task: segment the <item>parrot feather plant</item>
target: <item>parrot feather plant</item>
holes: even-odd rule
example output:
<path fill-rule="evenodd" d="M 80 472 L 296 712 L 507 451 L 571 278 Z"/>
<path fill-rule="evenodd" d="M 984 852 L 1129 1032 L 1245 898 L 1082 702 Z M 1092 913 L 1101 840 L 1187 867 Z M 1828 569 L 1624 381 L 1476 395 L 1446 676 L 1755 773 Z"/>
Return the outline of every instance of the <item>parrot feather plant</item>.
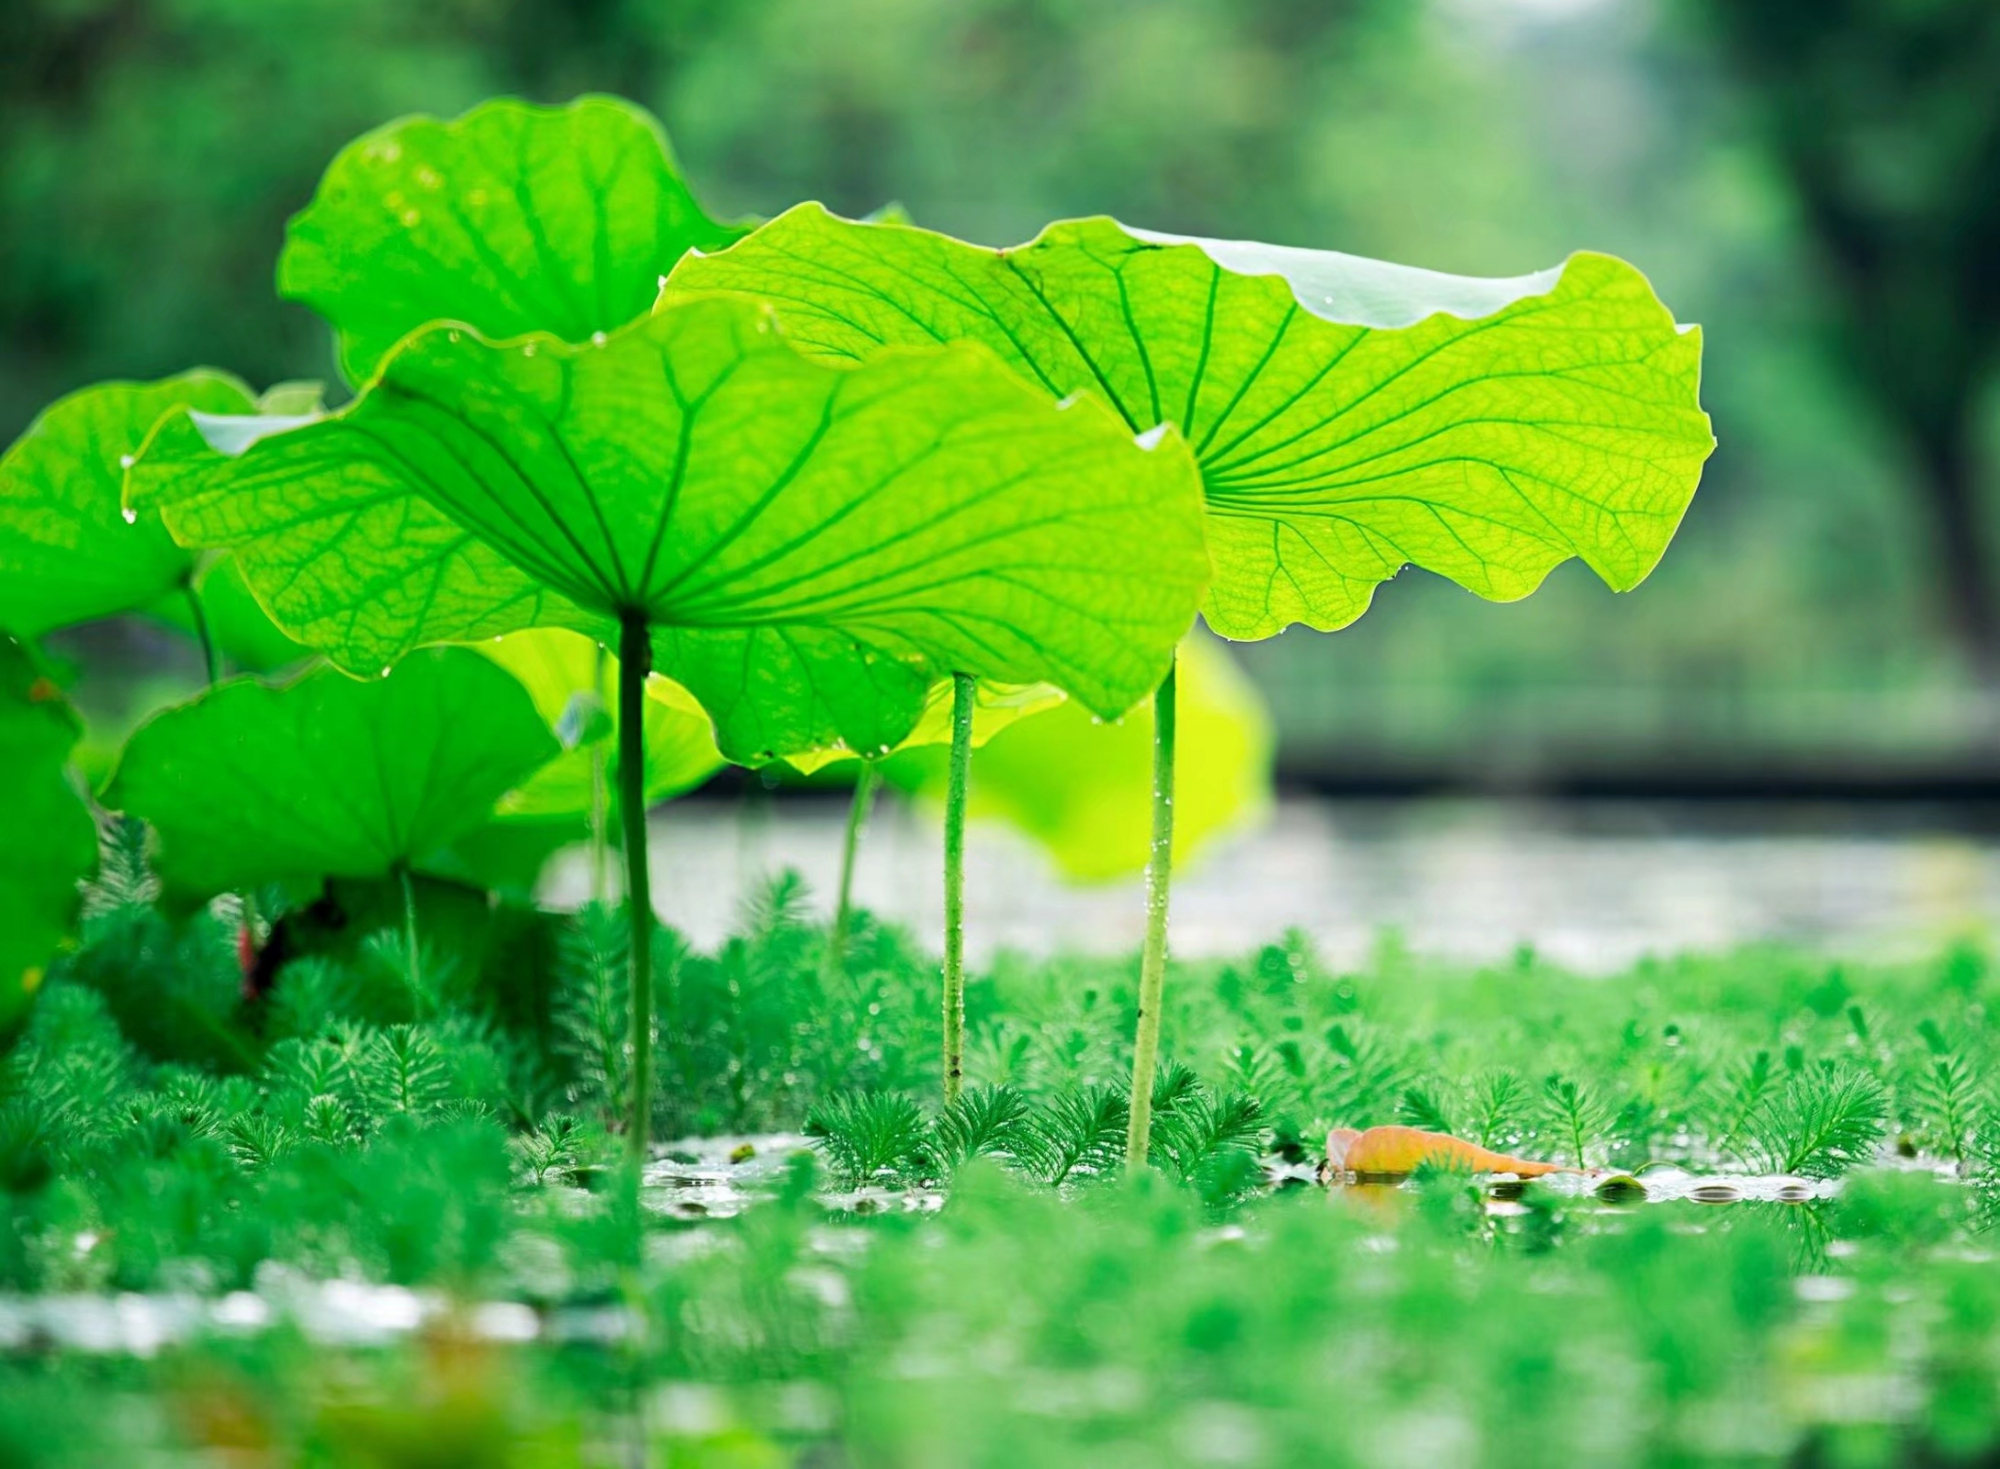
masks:
<path fill-rule="evenodd" d="M 1262 640 L 1295 623 L 1333 631 L 1363 615 L 1377 585 L 1415 564 L 1495 601 L 1527 596 L 1560 561 L 1579 556 L 1614 590 L 1634 587 L 1657 563 L 1689 503 L 1713 440 L 1699 401 L 1700 332 L 1677 324 L 1638 270 L 1610 256 L 1580 252 L 1558 268 L 1508 280 L 1457 277 L 1330 252 L 1153 234 L 1099 218 L 1058 223 L 1017 249 L 986 249 L 904 224 L 851 222 L 804 203 L 717 253 L 689 255 L 666 281 L 662 305 L 719 297 L 771 302 L 796 345 L 829 361 L 865 361 L 886 347 L 977 340 L 1054 399 L 1088 391 L 1111 405 L 1135 435 L 1171 424 L 1200 471 L 1214 576 L 1202 614 L 1224 638 Z M 1128 1146 L 1132 1167 L 1147 1157 L 1150 1078 L 1157 1062 L 1172 855 L 1175 683 L 1171 668 L 1156 695 L 1154 811 Z"/>

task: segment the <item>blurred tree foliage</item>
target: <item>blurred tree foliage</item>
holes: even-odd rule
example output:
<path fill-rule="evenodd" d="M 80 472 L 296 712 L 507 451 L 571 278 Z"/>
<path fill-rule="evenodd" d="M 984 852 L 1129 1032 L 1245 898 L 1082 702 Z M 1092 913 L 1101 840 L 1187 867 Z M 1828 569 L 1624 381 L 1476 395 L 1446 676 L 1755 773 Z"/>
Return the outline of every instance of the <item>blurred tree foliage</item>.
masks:
<path fill-rule="evenodd" d="M 1839 349 L 1848 370 L 1910 448 L 1955 631 L 1977 656 L 1988 678 L 2000 678 L 2000 579 L 1985 502 L 1981 412 L 2000 351 L 2000 5 L 1974 0 L 1705 0 L 1715 34 L 1748 83 L 1774 156 L 1797 194 L 1803 219 L 1839 287 L 1829 296 Z"/>
<path fill-rule="evenodd" d="M 1927 533 L 1897 436 L 1917 380 L 1970 383 L 1930 351 L 1970 364 L 2000 278 L 1976 284 L 1933 207 L 2000 208 L 1972 186 L 1983 64 L 1962 40 L 1952 68 L 1914 56 L 1900 71 L 1886 39 L 1932 15 L 1975 14 L 1978 0 L 1826 0 L 1279 0 L 389 0 L 0 0 L 0 437 L 55 394 L 95 377 L 156 375 L 208 360 L 259 381 L 334 375 L 325 334 L 303 311 L 273 302 L 267 284 L 284 225 L 341 142 L 401 111 L 454 112 L 495 91 L 558 100 L 592 88 L 629 94 L 662 114 L 705 202 L 720 213 L 773 212 L 808 196 L 854 214 L 898 200 L 923 223 L 989 243 L 1013 243 L 1055 217 L 1104 211 L 1152 228 L 1276 239 L 1494 276 L 1544 268 L 1579 246 L 1615 250 L 1645 267 L 1681 318 L 1707 324 L 1707 397 L 1723 443 L 1674 554 L 1640 592 L 1619 601 L 1566 568 L 1542 596 L 1499 610 L 1424 576 L 1385 587 L 1378 612 L 1338 638 L 1279 638 L 1244 657 L 1271 693 L 1287 758 L 1536 769 L 1587 758 L 1953 758 L 1976 746 L 1978 706 L 1939 632 Z M 1854 119 L 1839 155 L 1912 192 L 1919 209 L 1867 248 L 1904 262 L 1868 278 L 1816 268 L 1819 216 L 1784 137 L 1820 117 Z M 1740 69 L 1764 20 L 1810 9 L 1848 24 L 1811 22 L 1799 64 Z M 1861 327 L 1894 315 L 1898 358 Z M 1976 433 L 1976 399 L 1965 389 L 1961 443 Z"/>

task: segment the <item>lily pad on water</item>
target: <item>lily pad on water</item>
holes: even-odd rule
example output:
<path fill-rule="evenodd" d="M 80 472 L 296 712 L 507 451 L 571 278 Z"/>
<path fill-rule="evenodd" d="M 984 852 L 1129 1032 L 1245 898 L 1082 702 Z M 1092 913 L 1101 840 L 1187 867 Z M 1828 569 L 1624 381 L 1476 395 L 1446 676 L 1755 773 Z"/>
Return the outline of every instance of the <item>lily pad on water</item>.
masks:
<path fill-rule="evenodd" d="M 182 896 L 199 897 L 276 882 L 316 883 L 328 877 L 372 878 L 415 867 L 480 825 L 502 794 L 521 785 L 561 748 L 520 683 L 491 661 L 465 649 L 430 649 L 409 658 L 388 677 L 361 681 L 323 665 L 288 685 L 273 687 L 251 679 L 235 679 L 154 718 L 135 732 L 103 797 L 106 806 L 146 819 L 158 832 L 160 879 Z"/>
<path fill-rule="evenodd" d="M 1231 639 L 1261 639 L 1296 621 L 1331 630 L 1360 617 L 1378 584 L 1415 563 L 1496 601 L 1526 596 L 1560 561 L 1579 555 L 1614 589 L 1635 586 L 1655 565 L 1686 509 L 1713 441 L 1698 401 L 1700 333 L 1677 325 L 1636 269 L 1606 255 L 1575 254 L 1560 268 L 1505 281 L 1455 277 L 1327 252 L 1149 234 L 1101 218 L 1059 223 L 1020 248 L 993 251 L 906 226 L 848 222 L 812 204 L 797 206 L 718 255 L 688 257 L 669 278 L 662 303 L 722 296 L 770 300 L 799 347 L 834 360 L 863 360 L 886 345 L 976 339 L 1054 397 L 1087 390 L 1104 396 L 1135 430 L 1174 423 L 1201 463 L 1214 580 L 1204 612 L 1212 629 Z"/>
<path fill-rule="evenodd" d="M 306 424 L 184 415 L 165 424 L 127 482 L 133 505 L 157 508 L 182 542 L 233 547 L 252 586 L 283 628 L 354 671 L 376 671 L 423 643 L 490 637 L 534 625 L 565 625 L 606 640 L 629 618 L 650 626 L 657 667 L 690 690 L 712 716 L 723 755 L 746 764 L 834 744 L 882 751 L 908 736 L 937 681 L 956 671 L 1010 683 L 1053 682 L 1106 718 L 1120 714 L 1157 685 L 1207 580 L 1196 477 L 1170 432 L 1139 443 L 1094 399 L 1054 406 L 975 345 L 884 354 L 857 368 L 814 363 L 791 348 L 762 309 L 707 301 L 663 312 L 580 348 L 543 337 L 497 346 L 464 329 L 439 327 L 408 341 L 352 406 Z"/>
<path fill-rule="evenodd" d="M 0 801 L 0 1022 L 4 1022 L 39 983 L 47 962 L 74 919 L 79 900 L 79 883 L 96 867 L 97 831 L 85 804 L 64 771 L 69 753 L 81 731 L 81 723 L 53 683 L 41 674 L 21 644 L 0 633 L 0 771 L 5 773 L 5 799 Z"/>
<path fill-rule="evenodd" d="M 616 98 L 594 95 L 557 108 L 506 99 L 486 103 L 449 122 L 421 116 L 395 121 L 349 144 L 329 167 L 311 204 L 291 221 L 277 276 L 280 294 L 313 307 L 337 328 L 343 369 L 357 384 L 369 378 L 392 348 L 410 332 L 436 321 L 463 322 L 496 339 L 543 330 L 572 343 L 623 326 L 649 310 L 661 278 L 688 248 L 715 249 L 741 236 L 743 227 L 709 219 L 683 180 L 659 124 L 643 110 Z"/>
<path fill-rule="evenodd" d="M 126 464 L 161 418 L 181 408 L 236 415 L 255 412 L 255 400 L 238 380 L 218 372 L 198 370 L 152 383 L 107 383 L 71 394 L 44 410 L 0 460 L 0 626 L 24 637 L 139 609 L 190 584 L 199 551 L 178 546 L 152 512 L 125 515 L 121 497 Z"/>
<path fill-rule="evenodd" d="M 1120 722 L 1099 721 L 1077 706 L 1065 704 L 1012 725 L 973 755 L 968 812 L 974 819 L 1000 820 L 1036 841 L 1069 879 L 1084 882 L 1107 881 L 1138 872 L 1146 865 L 1151 831 L 1152 735 L 1149 702 Z M 1273 742 L 1268 713 L 1255 687 L 1215 638 L 1196 632 L 1181 644 L 1178 668 L 1179 741 L 1176 765 L 1174 851 L 1177 864 L 1220 836 L 1258 820 L 1270 806 Z M 887 761 L 884 777 L 893 784 L 941 799 L 947 775 L 942 750 L 913 750 Z"/>

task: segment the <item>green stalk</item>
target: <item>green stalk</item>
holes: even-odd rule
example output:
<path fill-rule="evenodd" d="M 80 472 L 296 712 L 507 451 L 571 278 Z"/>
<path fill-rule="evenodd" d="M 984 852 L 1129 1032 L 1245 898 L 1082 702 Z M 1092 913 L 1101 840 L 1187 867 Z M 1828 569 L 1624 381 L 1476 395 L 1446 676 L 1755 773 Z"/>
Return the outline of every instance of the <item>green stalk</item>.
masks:
<path fill-rule="evenodd" d="M 622 618 L 619 654 L 618 779 L 626 875 L 626 901 L 630 931 L 631 1051 L 631 1114 L 628 1126 L 628 1153 L 635 1173 L 645 1165 L 649 1153 L 652 984 L 650 941 L 652 918 L 646 833 L 645 756 L 643 722 L 645 682 L 652 666 L 649 627 L 643 614 L 628 613 Z"/>
<path fill-rule="evenodd" d="M 946 1104 L 957 1102 L 962 1089 L 964 1037 L 964 835 L 971 749 L 975 679 L 969 674 L 953 674 L 953 711 L 944 833 L 945 893 L 945 943 L 943 981 L 943 1090 Z"/>
<path fill-rule="evenodd" d="M 838 973 L 844 964 L 845 950 L 852 909 L 852 885 L 860 837 L 867 821 L 875 791 L 879 783 L 879 775 L 875 761 L 863 759 L 852 797 L 844 835 L 836 908 L 829 943 L 829 955 L 832 969 Z"/>
<path fill-rule="evenodd" d="M 590 833 L 591 889 L 593 903 L 601 905 L 608 900 L 608 802 L 605 742 L 600 738 L 591 745 Z M 600 643 L 596 646 L 592 691 L 601 701 L 604 697 L 605 670 L 608 659 L 607 649 Z"/>
<path fill-rule="evenodd" d="M 207 684 L 212 689 L 221 679 L 220 655 L 213 639 L 209 623 L 198 594 L 190 580 L 182 582 L 182 590 L 190 611 L 193 628 L 203 654 Z"/>
<path fill-rule="evenodd" d="M 1167 931 L 1172 862 L 1177 663 L 1169 669 L 1155 697 L 1152 829 L 1146 878 L 1147 924 L 1142 955 L 1126 1158 L 1128 1169 L 1139 1170 L 1147 1164 L 1150 1136 L 1152 1083 L 1157 1068 L 1167 949 Z"/>
<path fill-rule="evenodd" d="M 399 863 L 396 868 L 403 900 L 406 955 L 406 981 L 410 991 L 414 1017 L 422 1020 L 428 1008 L 424 999 L 417 913 L 412 875 L 407 863 Z"/>

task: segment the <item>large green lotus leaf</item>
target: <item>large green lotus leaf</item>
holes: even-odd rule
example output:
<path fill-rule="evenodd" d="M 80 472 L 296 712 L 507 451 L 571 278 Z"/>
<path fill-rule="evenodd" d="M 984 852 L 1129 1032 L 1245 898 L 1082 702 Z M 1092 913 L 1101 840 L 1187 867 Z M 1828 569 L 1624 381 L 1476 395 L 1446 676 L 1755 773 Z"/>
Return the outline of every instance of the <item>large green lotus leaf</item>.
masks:
<path fill-rule="evenodd" d="M 0 625 L 23 637 L 140 608 L 187 585 L 195 568 L 195 552 L 177 545 L 152 513 L 126 518 L 120 498 L 126 463 L 160 419 L 181 407 L 234 415 L 253 411 L 254 401 L 241 383 L 221 373 L 199 370 L 153 383 L 107 383 L 73 393 L 45 409 L 0 460 Z"/>
<path fill-rule="evenodd" d="M 235 679 L 150 720 L 132 735 L 103 799 L 107 806 L 145 818 L 159 834 L 159 876 L 179 894 L 197 896 L 281 881 L 381 877 L 403 866 L 414 867 L 481 823 L 499 798 L 560 752 L 560 746 L 520 683 L 491 661 L 465 649 L 427 649 L 408 658 L 387 677 L 358 681 L 325 664 L 283 687 Z"/>
<path fill-rule="evenodd" d="M 1158 682 L 1207 582 L 1197 476 L 1171 432 L 1137 440 L 1095 399 L 1055 405 L 974 344 L 882 354 L 857 367 L 818 363 L 792 349 L 760 308 L 707 301 L 660 312 L 590 345 L 566 346 L 544 336 L 500 347 L 458 328 L 436 328 L 406 343 L 367 392 L 339 413 L 287 428 L 275 420 L 181 416 L 164 425 L 128 480 L 128 499 L 156 507 L 183 543 L 228 546 L 279 625 L 357 672 L 385 667 L 412 647 L 558 624 L 608 640 L 625 614 L 652 625 L 656 667 L 688 688 L 713 718 L 723 755 L 746 765 L 842 742 L 857 750 L 886 750 L 910 733 L 934 684 L 956 670 L 1004 683 L 1053 682 L 1103 716 L 1120 715 Z"/>
<path fill-rule="evenodd" d="M 578 709 L 602 705 L 616 686 L 617 659 L 602 653 L 603 669 L 599 671 L 600 646 L 592 639 L 561 628 L 534 628 L 482 645 L 478 649 L 512 673 L 529 692 L 544 720 L 559 730 L 579 725 Z M 649 804 L 671 799 L 701 784 L 723 764 L 708 716 L 690 692 L 657 673 L 646 680 L 646 793 Z M 614 742 L 602 737 L 565 740 L 570 747 L 499 802 L 500 817 L 539 818 L 588 814 L 592 797 L 592 745 L 602 741 L 607 783 L 616 781 L 617 757 Z"/>
<path fill-rule="evenodd" d="M 65 774 L 65 764 L 82 726 L 53 683 L 39 674 L 25 649 L 11 638 L 0 634 L 0 773 L 4 773 L 4 799 L 0 799 L 0 1022 L 12 1014 L 39 983 L 50 956 L 71 925 L 79 899 L 79 882 L 93 870 L 97 854 L 97 830 L 80 796 Z"/>
<path fill-rule="evenodd" d="M 714 222 L 700 208 L 683 180 L 663 131 L 649 113 L 613 97 L 585 97 L 563 107 L 544 107 L 509 99 L 486 103 L 450 122 L 419 116 L 395 121 L 349 144 L 330 166 L 312 203 L 291 221 L 278 270 L 279 293 L 313 307 L 338 330 L 342 366 L 354 383 L 367 380 L 398 340 L 438 320 L 465 323 L 494 339 L 544 331 L 573 343 L 619 328 L 649 310 L 663 276 L 688 248 L 716 249 L 743 234 L 742 227 Z"/>
<path fill-rule="evenodd" d="M 1045 682 L 1025 685 L 981 683 L 975 687 L 972 732 L 972 745 L 979 748 L 1012 722 L 1063 703 L 1066 697 L 1062 690 Z M 915 727 L 897 746 L 895 752 L 951 743 L 954 693 L 952 681 L 946 680 L 933 686 L 927 696 L 924 710 Z M 842 747 L 791 754 L 783 762 L 801 775 L 811 777 L 843 764 L 858 769 L 853 752 Z"/>
<path fill-rule="evenodd" d="M 1101 882 L 1132 875 L 1144 869 L 1150 848 L 1152 785 L 1152 719 L 1141 714 L 1107 724 L 1070 703 L 1013 724 L 973 755 L 968 808 L 971 817 L 1003 822 L 1031 837 L 1072 881 Z M 1177 863 L 1197 855 L 1216 838 L 1261 818 L 1271 805 L 1273 741 L 1268 714 L 1258 690 L 1215 638 L 1196 632 L 1183 643 L 1178 667 L 1174 850 Z M 943 798 L 946 765 L 941 750 L 900 753 L 884 764 L 888 781 L 932 799 Z"/>
<path fill-rule="evenodd" d="M 1086 389 L 1105 395 L 1135 429 L 1172 421 L 1201 460 L 1215 577 L 1205 614 L 1214 630 L 1234 639 L 1264 638 L 1293 622 L 1337 629 L 1365 612 L 1376 585 L 1415 563 L 1498 601 L 1529 594 L 1558 562 L 1579 555 L 1613 588 L 1630 589 L 1654 567 L 1685 511 L 1713 441 L 1698 402 L 1700 334 L 1678 327 L 1637 270 L 1611 257 L 1578 253 L 1559 269 L 1510 280 L 1465 279 L 1325 252 L 1144 234 L 1100 218 L 1058 224 L 1024 247 L 992 251 L 909 227 L 849 222 L 802 204 L 716 256 L 689 256 L 667 281 L 664 303 L 723 294 L 771 301 L 797 344 L 840 361 L 865 357 L 885 344 L 977 339 L 1057 397 Z"/>

